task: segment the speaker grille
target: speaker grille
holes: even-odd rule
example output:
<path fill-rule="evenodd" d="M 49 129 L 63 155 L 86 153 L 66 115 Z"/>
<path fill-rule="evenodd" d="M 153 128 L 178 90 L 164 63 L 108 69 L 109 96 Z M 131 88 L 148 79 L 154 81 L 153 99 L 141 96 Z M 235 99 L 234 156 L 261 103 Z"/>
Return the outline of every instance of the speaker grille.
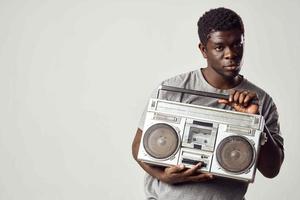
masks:
<path fill-rule="evenodd" d="M 241 136 L 229 136 L 222 140 L 219 144 L 217 148 L 216 154 L 217 160 L 221 167 L 225 170 L 229 172 L 238 173 L 243 173 L 246 171 L 253 165 L 255 157 L 255 152 L 254 148 L 249 141 L 245 138 Z"/>
<path fill-rule="evenodd" d="M 144 135 L 143 142 L 144 148 L 149 155 L 155 158 L 160 159 L 165 159 L 171 156 L 172 155 L 177 151 L 179 143 L 179 138 L 177 133 L 175 129 L 169 125 L 161 123 L 160 123 L 153 125 L 149 128 L 146 131 Z"/>

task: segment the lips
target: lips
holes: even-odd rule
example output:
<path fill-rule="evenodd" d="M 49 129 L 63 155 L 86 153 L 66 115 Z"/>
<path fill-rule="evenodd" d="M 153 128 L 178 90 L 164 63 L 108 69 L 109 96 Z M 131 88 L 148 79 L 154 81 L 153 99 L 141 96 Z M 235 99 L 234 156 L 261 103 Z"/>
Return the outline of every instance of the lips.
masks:
<path fill-rule="evenodd" d="M 229 70 L 230 71 L 235 70 L 239 68 L 239 64 L 234 64 L 236 63 L 232 64 L 226 65 L 224 67 L 225 70 Z"/>

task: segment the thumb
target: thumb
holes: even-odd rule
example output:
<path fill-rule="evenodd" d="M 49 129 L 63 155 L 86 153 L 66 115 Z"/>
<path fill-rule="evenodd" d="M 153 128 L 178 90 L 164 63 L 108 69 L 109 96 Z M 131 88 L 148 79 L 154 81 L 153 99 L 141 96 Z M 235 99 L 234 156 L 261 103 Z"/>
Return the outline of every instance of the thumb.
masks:
<path fill-rule="evenodd" d="M 218 99 L 218 103 L 223 104 L 229 104 L 229 101 L 225 99 Z"/>

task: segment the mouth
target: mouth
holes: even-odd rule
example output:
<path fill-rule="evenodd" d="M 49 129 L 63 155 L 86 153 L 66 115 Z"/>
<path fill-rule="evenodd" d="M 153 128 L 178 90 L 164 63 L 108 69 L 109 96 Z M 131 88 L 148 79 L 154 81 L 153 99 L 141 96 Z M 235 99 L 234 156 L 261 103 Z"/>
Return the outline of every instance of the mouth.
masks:
<path fill-rule="evenodd" d="M 229 64 L 231 65 L 226 65 L 225 64 L 224 69 L 230 71 L 234 71 L 238 69 L 239 69 L 240 65 L 238 64 Z"/>

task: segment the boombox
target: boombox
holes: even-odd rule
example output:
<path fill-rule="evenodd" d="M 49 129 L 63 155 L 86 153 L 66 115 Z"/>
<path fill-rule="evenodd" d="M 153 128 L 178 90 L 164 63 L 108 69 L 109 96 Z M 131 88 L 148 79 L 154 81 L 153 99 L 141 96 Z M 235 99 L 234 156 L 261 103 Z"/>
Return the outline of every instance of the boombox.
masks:
<path fill-rule="evenodd" d="M 164 100 L 156 98 L 157 99 L 150 99 L 146 115 L 144 127 L 138 154 L 138 159 L 144 162 L 156 165 L 167 166 L 182 164 L 189 168 L 202 161 L 200 172 L 208 172 L 215 175 L 250 182 L 254 181 L 256 169 L 256 164 L 260 147 L 264 141 L 263 133 L 264 119 L 261 115 L 251 114 L 209 107 Z"/>

